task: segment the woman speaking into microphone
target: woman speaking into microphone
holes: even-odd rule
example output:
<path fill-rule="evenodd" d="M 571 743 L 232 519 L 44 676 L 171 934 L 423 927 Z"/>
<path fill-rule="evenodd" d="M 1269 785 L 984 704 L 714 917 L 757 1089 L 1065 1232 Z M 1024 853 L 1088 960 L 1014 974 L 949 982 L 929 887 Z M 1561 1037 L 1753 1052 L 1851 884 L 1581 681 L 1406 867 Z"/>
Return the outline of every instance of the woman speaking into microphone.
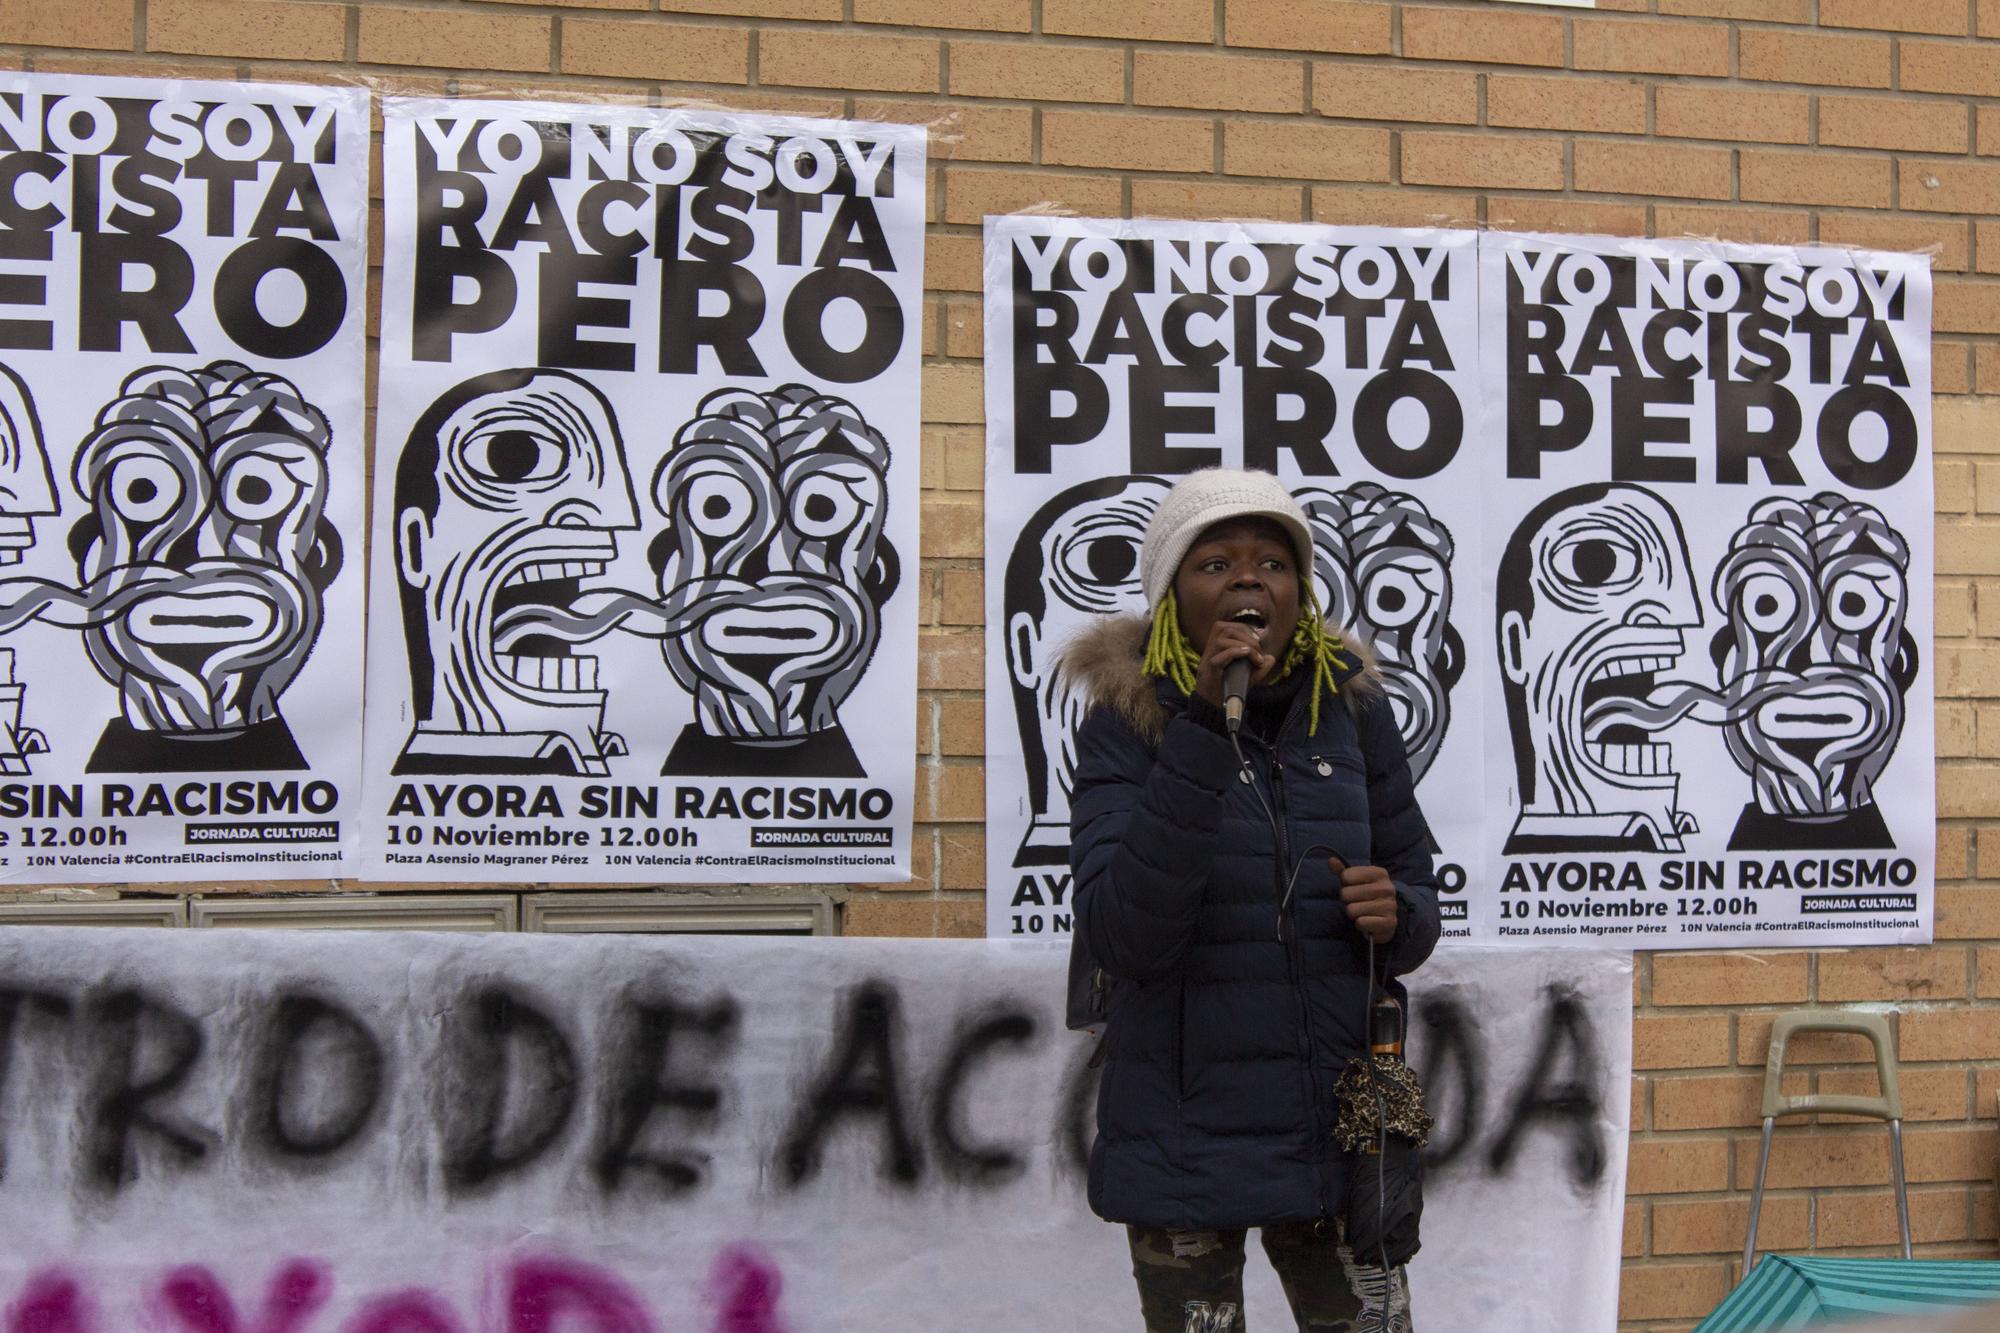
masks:
<path fill-rule="evenodd" d="M 1144 536 L 1140 569 L 1150 615 L 1109 620 L 1078 637 L 1062 667 L 1090 704 L 1078 734 L 1071 845 L 1077 939 L 1096 967 L 1107 1012 L 1097 1134 L 1089 1162 L 1089 1203 L 1100 1217 L 1126 1225 L 1148 1333 L 1241 1330 L 1245 1230 L 1257 1227 L 1302 1331 L 1409 1329 L 1403 1269 L 1385 1248 L 1357 1254 L 1344 1242 L 1356 1158 L 1334 1137 L 1344 1109 L 1334 1085 L 1370 1049 L 1370 1005 L 1428 957 L 1440 933 L 1431 847 L 1393 714 L 1363 648 L 1324 622 L 1312 588 L 1312 538 L 1303 510 L 1271 474 L 1209 469 L 1184 477 L 1162 501 Z"/>

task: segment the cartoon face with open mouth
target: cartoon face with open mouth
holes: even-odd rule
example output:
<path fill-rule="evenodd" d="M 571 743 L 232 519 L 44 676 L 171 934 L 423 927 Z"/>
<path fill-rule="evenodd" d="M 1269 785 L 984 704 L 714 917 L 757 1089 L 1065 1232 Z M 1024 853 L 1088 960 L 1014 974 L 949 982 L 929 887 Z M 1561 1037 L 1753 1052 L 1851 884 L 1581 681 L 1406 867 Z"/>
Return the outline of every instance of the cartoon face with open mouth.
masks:
<path fill-rule="evenodd" d="M 1166 483 L 1144 475 L 1097 478 L 1068 487 L 1039 508 L 1016 539 L 1004 576 L 1005 652 L 1026 767 L 1031 817 L 1015 865 L 1067 865 L 1070 840 L 1069 803 L 1075 772 L 1075 736 L 1083 717 L 1085 701 L 1057 668 L 1058 655 L 1075 634 L 1107 615 L 1143 612 L 1146 606 L 1139 561 L 1145 530 L 1167 489 Z"/>
<path fill-rule="evenodd" d="M 338 534 L 324 517 L 331 432 L 324 415 L 283 378 L 222 361 L 199 370 L 147 367 L 128 377 L 118 398 L 104 408 L 74 462 L 74 484 L 93 506 L 69 534 L 91 613 L 83 639 L 94 666 L 120 689 L 122 717 L 109 724 L 87 767 L 92 771 L 301 769 L 307 766 L 280 714 L 279 698 L 302 668 L 320 632 L 322 595 L 343 561 Z"/>
<path fill-rule="evenodd" d="M 506 369 L 471 378 L 441 395 L 414 425 L 397 466 L 395 544 L 417 725 L 393 769 L 397 774 L 502 772 L 605 775 L 610 757 L 625 753 L 623 740 L 603 729 L 606 696 L 599 682 L 598 661 L 561 636 L 515 635 L 501 649 L 495 626 L 501 617 L 535 607 L 565 608 L 616 555 L 616 532 L 636 529 L 637 513 L 621 439 L 610 405 L 594 387 L 574 375 L 550 369 Z"/>
<path fill-rule="evenodd" d="M 889 443 L 849 403 L 793 384 L 769 393 L 727 388 L 710 394 L 678 435 L 654 478 L 653 501 L 668 523 L 649 549 L 667 620 L 679 627 L 662 644 L 673 677 L 694 694 L 696 721 L 677 739 L 662 771 L 670 773 L 865 776 L 840 725 L 839 709 L 858 682 L 879 641 L 879 614 L 899 580 L 896 552 L 884 534 Z"/>
<path fill-rule="evenodd" d="M 1449 621 L 1452 599 L 1450 564 L 1454 548 L 1450 533 L 1417 498 L 1362 481 L 1339 493 L 1308 489 L 1296 493 L 1315 534 L 1314 570 L 1328 617 L 1335 626 L 1353 630 L 1374 649 L 1414 779 L 1420 779 L 1436 757 L 1450 722 L 1450 692 L 1464 670 L 1464 644 Z"/>
<path fill-rule="evenodd" d="M 1762 849 L 1893 847 L 1874 799 L 1875 785 L 1901 737 L 1905 693 L 1916 675 L 1916 645 L 1906 630 L 1908 545 L 1876 509 L 1829 492 L 1807 500 L 1769 499 L 1754 507 L 1715 574 L 1714 599 L 1727 620 L 1712 644 L 1722 692 L 1730 704 L 1725 734 L 1731 755 L 1753 780 L 1754 798 L 1740 818 L 1729 847 Z"/>
<path fill-rule="evenodd" d="M 0 566 L 17 565 L 34 541 L 33 517 L 54 516 L 58 511 L 53 477 L 38 418 L 27 383 L 7 367 L 0 364 Z"/>
<path fill-rule="evenodd" d="M 1498 574 L 1498 646 L 1523 811 L 1504 850 L 1510 854 L 1554 850 L 1681 850 L 1681 835 L 1694 830 L 1692 817 L 1678 808 L 1679 779 L 1671 746 L 1651 740 L 1648 696 L 1685 653 L 1687 631 L 1701 624 L 1688 550 L 1678 519 L 1658 497 L 1634 485 L 1600 484 L 1569 489 L 1545 500 L 1524 518 L 1509 541 Z"/>

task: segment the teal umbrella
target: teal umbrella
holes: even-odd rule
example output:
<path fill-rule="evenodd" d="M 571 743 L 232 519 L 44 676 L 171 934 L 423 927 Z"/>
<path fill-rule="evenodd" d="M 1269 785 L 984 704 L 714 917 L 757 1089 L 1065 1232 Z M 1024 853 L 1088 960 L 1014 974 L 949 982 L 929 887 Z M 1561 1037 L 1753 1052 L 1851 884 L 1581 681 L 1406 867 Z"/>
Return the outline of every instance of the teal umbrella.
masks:
<path fill-rule="evenodd" d="M 1781 1333 L 1896 1313 L 1969 1307 L 2000 1300 L 2000 1261 L 1914 1261 L 1898 1259 L 1844 1259 L 1767 1255 L 1744 1281 L 1698 1326 L 1694 1333 Z"/>

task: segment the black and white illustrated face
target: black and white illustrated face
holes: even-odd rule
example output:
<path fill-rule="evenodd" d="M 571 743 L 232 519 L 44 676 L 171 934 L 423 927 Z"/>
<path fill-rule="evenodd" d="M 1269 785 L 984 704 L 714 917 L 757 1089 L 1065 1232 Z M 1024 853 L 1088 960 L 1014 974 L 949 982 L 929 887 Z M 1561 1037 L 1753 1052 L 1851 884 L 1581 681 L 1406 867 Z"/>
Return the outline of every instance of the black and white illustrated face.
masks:
<path fill-rule="evenodd" d="M 0 571 L 19 564 L 36 539 L 34 519 L 56 515 L 59 504 L 39 419 L 27 382 L 5 365 L 0 365 Z M 38 729 L 28 725 L 24 715 L 26 686 L 16 678 L 15 651 L 0 648 L 0 774 L 19 775 L 31 772 L 29 756 L 47 752 L 48 740 Z M 20 613 L 25 618 L 33 616 L 32 604 L 40 600 L 35 591 L 24 588 Z"/>
<path fill-rule="evenodd" d="M 1647 695 L 1685 653 L 1687 633 L 1702 621 L 1685 537 L 1675 513 L 1654 494 L 1630 484 L 1599 484 L 1573 488 L 1547 499 L 1526 516 L 1509 541 L 1498 575 L 1498 644 L 1523 811 L 1507 849 L 1510 853 L 1555 847 L 1678 850 L 1693 820 L 1678 808 L 1679 779 L 1671 746 L 1651 740 Z"/>
<path fill-rule="evenodd" d="M 414 426 L 397 467 L 395 540 L 417 721 L 397 772 L 515 771 L 602 774 L 623 745 L 603 730 L 605 700 L 595 657 L 579 653 L 561 636 L 517 635 L 500 642 L 497 623 L 516 609 L 567 608 L 585 580 L 602 574 L 617 552 L 616 533 L 637 528 L 637 512 L 618 426 L 606 398 L 580 377 L 549 369 L 510 369 L 473 377 L 440 396 Z"/>
<path fill-rule="evenodd" d="M 881 609 L 899 582 L 898 555 L 884 534 L 889 443 L 851 404 L 796 384 L 770 393 L 725 388 L 704 398 L 697 416 L 682 427 L 653 481 L 652 501 L 667 523 L 649 551 L 670 633 L 661 647 L 672 676 L 693 694 L 699 736 L 721 744 L 727 755 L 702 759 L 678 746 L 667 771 L 703 771 L 702 763 L 828 775 L 860 775 L 841 731 L 840 709 L 859 681 L 879 642 Z"/>
<path fill-rule="evenodd" d="M 5 365 L 0 365 L 0 567 L 18 564 L 35 539 L 34 518 L 56 515 L 58 508 L 51 467 L 31 393 L 26 382 Z"/>
<path fill-rule="evenodd" d="M 1788 822 L 1792 847 L 1892 845 L 1873 810 L 1876 783 L 1895 749 L 1904 725 L 1904 695 L 1915 675 L 1915 645 L 1904 627 L 1909 605 L 1907 544 L 1875 508 L 1829 492 L 1804 501 L 1776 497 L 1759 503 L 1731 539 L 1728 555 L 1716 571 L 1713 596 L 1726 621 L 1713 643 L 1720 690 L 1730 706 L 1724 732 L 1731 755 L 1752 779 L 1755 811 Z M 1750 831 L 1758 821 L 1747 812 L 1731 847 L 1769 845 Z M 1865 812 L 1880 835 L 1870 840 L 1852 818 Z"/>
<path fill-rule="evenodd" d="M 1003 588 L 1006 628 L 1004 647 L 1027 773 L 1032 818 L 1016 861 L 1018 865 L 1067 863 L 1069 839 L 1069 803 L 1075 770 L 1075 733 L 1082 720 L 1083 703 L 1056 670 L 1056 659 L 1073 635 L 1104 616 L 1146 611 L 1139 559 L 1145 530 L 1168 486 L 1149 476 L 1120 476 L 1084 482 L 1060 492 L 1037 511 L 1016 539 L 1007 564 Z"/>
<path fill-rule="evenodd" d="M 74 458 L 74 485 L 91 507 L 69 535 L 80 579 L 99 611 L 83 635 L 92 663 L 119 689 L 124 722 L 131 732 L 192 739 L 227 739 L 279 719 L 279 699 L 304 664 L 320 631 L 321 596 L 342 563 L 338 536 L 321 516 L 327 497 L 330 430 L 325 416 L 282 377 L 219 361 L 197 371 L 150 367 L 130 375 Z M 113 727 L 91 762 L 92 771 L 153 767 L 130 752 Z M 215 765 L 234 768 L 251 757 L 239 747 L 216 747 Z M 261 766 L 304 766 L 285 737 L 288 764 L 267 753 Z"/>
<path fill-rule="evenodd" d="M 1415 780 L 1420 780 L 1436 757 L 1450 723 L 1450 692 L 1464 669 L 1464 645 L 1451 623 L 1453 537 L 1418 498 L 1362 481 L 1340 492 L 1306 490 L 1296 493 L 1315 534 L 1314 570 L 1328 619 L 1334 626 L 1350 628 L 1373 647 Z"/>

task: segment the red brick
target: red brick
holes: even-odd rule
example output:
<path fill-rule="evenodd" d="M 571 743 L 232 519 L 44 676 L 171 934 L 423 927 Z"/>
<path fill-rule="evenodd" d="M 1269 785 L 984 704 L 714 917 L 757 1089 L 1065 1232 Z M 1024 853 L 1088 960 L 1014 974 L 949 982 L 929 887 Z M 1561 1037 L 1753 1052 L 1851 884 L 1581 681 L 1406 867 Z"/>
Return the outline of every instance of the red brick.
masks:
<path fill-rule="evenodd" d="M 1726 89 L 1697 84 L 1679 85 L 1665 84 L 1656 89 L 1656 130 L 1660 135 L 1677 138 L 1713 139 L 1765 143 L 1806 144 L 1810 137 L 1810 97 L 1801 93 Z"/>
<path fill-rule="evenodd" d="M 1628 143 L 1594 140 L 1578 140 L 1573 147 L 1576 188 L 1581 191 L 1718 199 L 1727 199 L 1731 193 L 1731 151 L 1726 149 L 1685 147 L 1652 143 Z"/>
<path fill-rule="evenodd" d="M 1633 1029 L 1633 1065 L 1635 1069 L 1669 1069 L 1723 1066 L 1729 1064 L 1730 1024 L 1727 1015 L 1643 1014 L 1635 1017 Z"/>
<path fill-rule="evenodd" d="M 1488 135 L 1406 132 L 1402 136 L 1402 180 L 1408 184 L 1521 189 L 1560 189 L 1563 185 L 1563 146 L 1561 140 L 1541 138 L 1504 138 Z"/>
<path fill-rule="evenodd" d="M 1313 64 L 1313 107 L 1322 115 L 1330 118 L 1472 124 L 1477 120 L 1477 76 L 1468 72 L 1424 68 L 1324 61 Z"/>
<path fill-rule="evenodd" d="M 1391 51 L 1391 5 L 1384 3 L 1358 3 L 1353 0 L 1228 0 L 1224 14 L 1224 41 L 1228 46 L 1273 48 L 1286 51 L 1310 51 L 1386 55 Z M 1404 9 L 1406 43 L 1411 10 Z"/>
<path fill-rule="evenodd" d="M 1622 1320 L 1647 1320 L 1702 1316 L 1715 1307 L 1729 1291 L 1731 1269 L 1727 1263 L 1681 1263 L 1632 1266 L 1621 1272 L 1617 1316 Z"/>
<path fill-rule="evenodd" d="M 1577 18 L 1572 33 L 1572 64 L 1578 69 L 1720 77 L 1729 74 L 1729 30 L 1723 25 L 1686 22 Z"/>
<path fill-rule="evenodd" d="M 1870 213 L 1821 213 L 1820 218 L 1820 241 L 1829 245 L 1882 250 L 1925 252 L 1932 254 L 1935 268 L 1947 271 L 1965 271 L 1971 254 L 1966 222 Z"/>
<path fill-rule="evenodd" d="M 1474 195 L 1400 188 L 1315 187 L 1311 190 L 1311 214 L 1314 221 L 1328 224 L 1419 227 L 1466 225 L 1476 220 L 1478 200 Z"/>
<path fill-rule="evenodd" d="M 1387 130 L 1306 123 L 1231 119 L 1224 123 L 1223 170 L 1230 175 L 1277 176 L 1324 180 L 1388 181 L 1390 165 L 1390 136 Z"/>
<path fill-rule="evenodd" d="M 1836 1002 L 1963 998 L 1967 992 L 1967 955 L 1964 949 L 1939 947 L 1883 948 L 1828 950 L 1820 952 L 1817 999 Z"/>
<path fill-rule="evenodd" d="M 1857 1193 L 1823 1193 L 1815 1199 L 1815 1238 L 1818 1249 L 1892 1246 L 1899 1244 L 1899 1226 L 1894 1194 L 1888 1190 Z M 1920 1244 L 1970 1239 L 1969 1212 L 1970 1192 L 1960 1187 L 1910 1191 L 1908 1201 L 1912 1242 Z"/>
<path fill-rule="evenodd" d="M 1653 1129 L 1664 1131 L 1752 1127 L 1760 1122 L 1764 1074 L 1754 1073 L 1657 1078 L 1653 1080 L 1654 1108 Z M 1783 1086 L 1785 1095 L 1803 1095 L 1811 1091 L 1807 1075 L 1787 1072 Z"/>
<path fill-rule="evenodd" d="M 1032 0 L 854 0 L 854 18 L 857 22 L 889 25 L 1028 33 L 1032 26 Z"/>
<path fill-rule="evenodd" d="M 1553 76 L 1549 77 L 1495 74 L 1487 77 L 1487 123 L 1494 126 L 1636 134 L 1646 131 L 1645 85 L 1628 80 Z"/>
<path fill-rule="evenodd" d="M 2000 61 L 1994 60 L 1992 49 L 1973 43 L 1926 42 L 1905 40 L 1899 44 L 1898 57 L 1901 88 L 1906 91 L 1956 93 L 1987 97 L 2000 96 Z"/>
<path fill-rule="evenodd" d="M 1207 171 L 1214 162 L 1214 124 L 1205 118 L 1109 112 L 1047 110 L 1042 115 L 1041 161 L 1047 165 L 1097 167 L 1165 171 Z"/>
<path fill-rule="evenodd" d="M 1899 1055 L 1904 1062 L 1984 1060 L 2000 1059 L 2000 1010 L 1981 1009 L 1906 1011 L 1901 1017 L 1899 1028 Z"/>
<path fill-rule="evenodd" d="M 1679 15 L 1722 18 L 1782 23 L 1806 24 L 1812 21 L 1812 0 L 1658 0 L 1658 12 L 1664 15 Z"/>
<path fill-rule="evenodd" d="M 1906 209 L 1928 212 L 1966 213 L 1993 215 L 2000 212 L 2000 164 L 1932 159 L 1905 159 L 1900 165 L 1900 205 Z"/>
<path fill-rule="evenodd" d="M 1967 1073 L 1963 1067 L 1919 1067 L 1906 1065 L 1898 1069 L 1897 1083 L 1906 1122 L 1963 1121 L 1968 1115 Z M 1881 1093 L 1877 1072 L 1873 1066 L 1861 1069 L 1827 1069 L 1818 1075 L 1816 1091 L 1822 1094 L 1874 1097 Z M 1823 1116 L 1825 1123 L 1867 1123 L 1867 1117 Z"/>
<path fill-rule="evenodd" d="M 1727 1188 L 1729 1181 L 1729 1141 L 1721 1138 L 1682 1137 L 1670 1139 L 1634 1140 L 1628 1146 L 1627 1190 L 1633 1196 L 1713 1191 Z"/>
<path fill-rule="evenodd" d="M 1213 0 L 1042 0 L 1042 32 L 1050 34 L 1165 41 L 1210 43 L 1216 35 Z"/>
<path fill-rule="evenodd" d="M 1121 209 L 1122 190 L 1117 177 L 1004 170 L 954 169 L 946 173 L 944 221 L 948 223 L 977 224 L 987 215 L 998 215 L 1054 205 L 1083 216 L 1116 216 Z M 944 238 L 934 236 L 927 239 L 927 270 L 930 254 Z M 976 281 L 970 286 L 956 285 L 955 290 L 979 290 Z M 967 238 L 976 246 L 979 238 Z"/>
<path fill-rule="evenodd" d="M 1906 1178 L 1911 1182 L 1958 1181 L 1992 1181 L 2000 1133 L 1989 1125 L 1969 1128 L 1923 1127 L 1905 1131 Z"/>
<path fill-rule="evenodd" d="M 1836 1131 L 1822 1128 L 1796 1129 L 1774 1136 L 1766 1187 L 1776 1190 L 1810 1187 L 1878 1185 L 1889 1181 L 1889 1135 L 1881 1128 L 1864 1126 Z M 1747 1188 L 1755 1178 L 1759 1149 L 1758 1137 L 1748 1136 L 1733 1141 L 1735 1178 L 1740 1188 Z"/>
<path fill-rule="evenodd" d="M 1654 206 L 1654 235 L 1663 238 L 1691 236 L 1764 244 L 1794 244 L 1811 242 L 1812 214 L 1802 211 L 1768 209 L 1735 205 L 1708 206 L 1663 202 Z"/>
<path fill-rule="evenodd" d="M 146 11 L 146 47 L 153 51 L 277 60 L 340 61 L 346 55 L 346 9 L 335 4 L 259 3 L 254 0 L 151 0 Z"/>
<path fill-rule="evenodd" d="M 0 43 L 125 51 L 133 48 L 135 35 L 134 0 L 13 0 L 0 6 Z"/>
<path fill-rule="evenodd" d="M 950 92 L 962 96 L 1081 102 L 1122 102 L 1125 96 L 1125 60 L 1122 51 L 1110 47 L 1059 46 L 1043 42 L 954 41 L 950 47 Z"/>
<path fill-rule="evenodd" d="M 1257 112 L 1298 112 L 1304 104 L 1305 66 L 1297 60 L 1141 50 L 1134 53 L 1133 98 L 1137 104 Z"/>
<path fill-rule="evenodd" d="M 1969 152 L 1971 131 L 1966 108 L 1959 104 L 1930 100 L 1826 95 L 1819 102 L 1819 143 L 1836 146 L 1872 147 L 1943 153 Z"/>
<path fill-rule="evenodd" d="M 1726 1005 L 1794 1003 L 1807 999 L 1808 956 L 1804 952 L 1728 952 L 1658 954 L 1653 961 L 1652 1002 L 1657 1005 Z"/>
<path fill-rule="evenodd" d="M 940 42 L 929 38 L 892 36 L 873 33 L 838 34 L 820 30 L 764 28 L 759 35 L 759 82 L 768 84 L 904 92 L 936 92 L 940 86 Z"/>
<path fill-rule="evenodd" d="M 561 61 L 564 72 L 654 80 L 678 80 L 740 84 L 748 81 L 749 29 L 699 25 L 567 18 L 563 19 Z"/>
<path fill-rule="evenodd" d="M 1852 154 L 1833 155 L 1820 152 L 1761 151 L 1745 149 L 1739 157 L 1740 196 L 1747 201 L 1887 208 L 1891 202 L 1891 162 L 1886 158 Z"/>
<path fill-rule="evenodd" d="M 363 63 L 400 64 L 430 67 L 527 71 L 549 71 L 551 56 L 552 20 L 546 17 L 512 14 L 481 14 L 432 9 L 415 10 L 365 6 L 360 9 L 358 59 Z"/>
<path fill-rule="evenodd" d="M 2000 333 L 2000 282 L 1981 280 L 1962 280 L 1941 279 L 1934 286 L 1933 328 L 1938 332 L 1988 334 Z M 1983 778 L 2000 792 L 2000 782 L 1994 782 L 1988 772 Z"/>
<path fill-rule="evenodd" d="M 978 901 L 908 896 L 880 897 L 855 894 L 842 907 L 842 935 L 856 936 L 939 938 L 978 938 L 985 935 L 984 903 Z"/>
<path fill-rule="evenodd" d="M 1025 106 L 985 106 L 958 101 L 857 99 L 854 109 L 856 119 L 926 125 L 929 129 L 929 153 L 933 161 L 1029 162 L 1033 151 L 1033 109 Z"/>
<path fill-rule="evenodd" d="M 1189 219 L 1245 219 L 1293 222 L 1301 220 L 1305 198 L 1302 186 L 1259 185 L 1208 181 L 1134 179 L 1131 188 L 1133 217 L 1165 217 Z"/>
<path fill-rule="evenodd" d="M 1891 83 L 1892 44 L 1888 39 L 1743 28 L 1738 35 L 1738 73 L 1744 80 L 1857 87 L 1888 88 Z"/>
<path fill-rule="evenodd" d="M 1964 36 L 1967 30 L 1967 7 L 1961 0 L 1893 0 L 1892 4 L 1878 0 L 1820 0 L 1818 20 L 1821 26 L 1831 28 L 1864 28 L 1916 33 Z"/>
<path fill-rule="evenodd" d="M 662 11 L 683 13 L 806 20 L 839 21 L 843 16 L 842 0 L 659 0 L 658 7 Z"/>
<path fill-rule="evenodd" d="M 1644 236 L 1647 229 L 1645 206 L 1566 197 L 1512 197 L 1495 194 L 1487 197 L 1487 222 L 1489 226 L 1522 231 L 1579 234 Z"/>
<path fill-rule="evenodd" d="M 1406 59 L 1445 60 L 1556 67 L 1563 65 L 1563 20 L 1553 15 L 1459 9 L 1418 8 L 1406 5 L 1403 10 L 1403 54 Z"/>
<path fill-rule="evenodd" d="M 1674 1256 L 1710 1253 L 1740 1253 L 1748 1233 L 1749 1200 L 1745 1197 L 1719 1200 L 1678 1200 L 1657 1202 L 1653 1207 L 1653 1255 Z M 1797 1250 L 1807 1248 L 1811 1242 L 1809 1198 L 1803 1196 L 1767 1196 L 1759 1217 L 1759 1251 Z"/>

